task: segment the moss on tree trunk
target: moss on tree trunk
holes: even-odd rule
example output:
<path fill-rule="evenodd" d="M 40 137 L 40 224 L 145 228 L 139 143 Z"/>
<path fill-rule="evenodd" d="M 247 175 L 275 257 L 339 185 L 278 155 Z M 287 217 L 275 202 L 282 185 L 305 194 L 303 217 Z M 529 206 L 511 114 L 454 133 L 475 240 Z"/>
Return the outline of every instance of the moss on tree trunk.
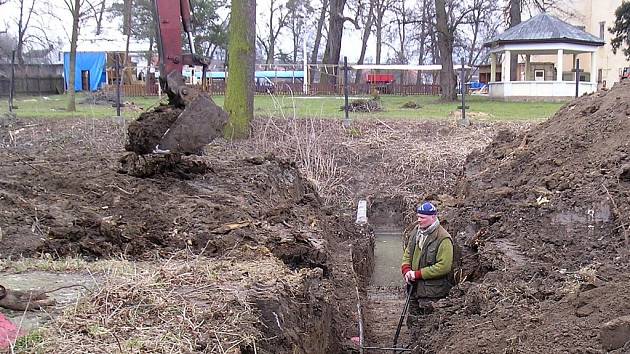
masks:
<path fill-rule="evenodd" d="M 256 5 L 255 0 L 232 0 L 228 42 L 228 77 L 225 104 L 225 109 L 229 115 L 229 120 L 224 131 L 225 139 L 243 138 L 249 134 L 250 122 L 253 118 L 253 110 L 254 92 L 253 88 L 255 56 L 255 31 Z"/>
<path fill-rule="evenodd" d="M 71 10 L 73 17 L 73 25 L 71 39 L 71 49 L 69 55 L 69 66 L 68 89 L 68 94 L 67 111 L 72 112 L 76 112 L 75 95 L 75 88 L 76 66 L 77 45 L 78 37 L 78 31 L 80 11 L 80 7 L 81 3 L 80 0 L 75 0 L 73 8 Z"/>

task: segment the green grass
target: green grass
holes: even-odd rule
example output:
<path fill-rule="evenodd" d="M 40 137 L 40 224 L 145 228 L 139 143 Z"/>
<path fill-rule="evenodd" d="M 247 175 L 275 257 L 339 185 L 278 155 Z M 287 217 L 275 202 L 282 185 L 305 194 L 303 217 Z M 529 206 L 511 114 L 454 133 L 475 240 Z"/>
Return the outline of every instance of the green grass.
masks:
<path fill-rule="evenodd" d="M 366 113 L 350 113 L 350 118 L 362 118 L 373 117 L 381 119 L 446 119 L 450 112 L 457 109 L 461 102 L 449 103 L 440 103 L 437 96 L 381 96 L 384 112 Z M 281 116 L 343 118 L 344 114 L 340 109 L 344 102 L 343 98 L 335 98 L 331 97 L 323 98 L 281 97 L 257 96 L 255 103 L 255 114 Z M 469 111 L 486 113 L 490 115 L 489 120 L 542 120 L 550 117 L 564 104 L 560 103 L 505 102 L 493 101 L 484 97 L 475 96 L 467 98 L 466 104 L 470 107 Z M 420 104 L 421 109 L 408 109 L 402 108 L 403 104 L 410 101 Z"/>
<path fill-rule="evenodd" d="M 255 96 L 255 114 L 261 116 L 291 117 L 343 118 L 344 112 L 339 109 L 343 104 L 343 97 L 327 97 L 321 98 L 277 96 Z M 437 96 L 381 96 L 384 112 L 366 113 L 350 113 L 350 119 L 374 118 L 383 119 L 446 119 L 450 112 L 456 110 L 460 102 L 450 103 L 440 103 Z M 69 117 L 82 118 L 91 118 L 112 117 L 116 115 L 116 108 L 108 105 L 97 105 L 80 103 L 85 101 L 85 95 L 77 94 L 77 112 L 65 112 L 66 98 L 63 94 L 43 97 L 18 97 L 15 102 L 17 116 L 27 118 L 65 118 Z M 512 102 L 492 101 L 485 97 L 473 96 L 467 98 L 467 104 L 471 112 L 481 112 L 491 115 L 485 119 L 500 121 L 530 121 L 543 120 L 549 118 L 561 107 L 563 103 L 539 102 Z M 158 97 L 133 97 L 126 100 L 145 109 L 158 104 Z M 128 118 L 136 119 L 141 112 L 123 109 L 122 115 Z M 421 105 L 421 109 L 404 109 L 401 105 L 410 101 Z M 212 97 L 218 105 L 223 105 L 223 96 Z M 3 104 L 2 112 L 6 112 L 6 104 Z"/>

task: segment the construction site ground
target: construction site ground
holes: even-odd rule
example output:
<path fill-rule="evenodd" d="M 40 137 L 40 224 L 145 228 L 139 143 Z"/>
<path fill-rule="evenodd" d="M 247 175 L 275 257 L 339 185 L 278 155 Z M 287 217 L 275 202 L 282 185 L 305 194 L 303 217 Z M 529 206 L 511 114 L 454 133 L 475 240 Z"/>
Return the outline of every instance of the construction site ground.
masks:
<path fill-rule="evenodd" d="M 359 353 L 359 302 L 366 346 L 390 347 L 405 299 L 402 278 L 392 280 L 400 286 L 378 287 L 370 282 L 374 263 L 375 228 L 387 226 L 409 231 L 414 220 L 413 205 L 425 199 L 437 203 L 443 224 L 463 250 L 458 285 L 420 322 L 415 339 L 403 328 L 400 342 L 416 353 L 630 353 L 630 285 L 628 236 L 630 221 L 630 82 L 566 103 L 555 116 L 542 123 L 502 123 L 472 120 L 471 127 L 457 127 L 454 121 L 356 120 L 345 130 L 337 120 L 256 117 L 249 139 L 231 142 L 219 140 L 208 146 L 203 156 L 139 156 L 125 151 L 127 122 L 116 119 L 25 119 L 5 117 L 0 122 L 0 283 L 11 288 L 50 290 L 58 305 L 45 311 L 22 313 L 1 310 L 15 323 L 24 323 L 22 335 L 9 349 L 15 352 L 128 353 Z M 368 200 L 368 225 L 355 225 L 357 201 Z"/>

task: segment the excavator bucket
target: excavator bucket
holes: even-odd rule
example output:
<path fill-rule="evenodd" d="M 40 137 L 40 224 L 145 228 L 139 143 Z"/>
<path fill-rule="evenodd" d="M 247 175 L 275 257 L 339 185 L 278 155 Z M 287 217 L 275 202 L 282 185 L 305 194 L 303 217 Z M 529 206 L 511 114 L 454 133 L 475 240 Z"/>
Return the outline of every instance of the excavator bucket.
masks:
<path fill-rule="evenodd" d="M 200 93 L 187 104 L 185 108 L 164 134 L 158 144 L 154 149 L 153 153 L 169 153 L 196 154 L 203 150 L 203 147 L 210 143 L 214 139 L 222 135 L 223 129 L 228 120 L 227 113 L 214 103 L 206 93 Z"/>
<path fill-rule="evenodd" d="M 168 76 L 167 92 L 169 96 L 170 105 L 157 107 L 153 110 L 144 113 L 135 121 L 128 126 L 128 143 L 125 148 L 138 154 L 162 153 L 189 154 L 200 154 L 205 146 L 215 138 L 222 135 L 224 127 L 228 120 L 228 115 L 222 108 L 215 104 L 207 94 L 196 89 L 183 84 L 183 80 L 180 73 L 174 73 Z"/>

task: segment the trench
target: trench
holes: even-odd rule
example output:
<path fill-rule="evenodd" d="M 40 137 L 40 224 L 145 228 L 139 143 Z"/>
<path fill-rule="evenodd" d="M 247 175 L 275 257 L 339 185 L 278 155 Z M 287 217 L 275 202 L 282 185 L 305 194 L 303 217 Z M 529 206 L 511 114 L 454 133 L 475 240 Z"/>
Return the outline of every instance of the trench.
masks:
<path fill-rule="evenodd" d="M 373 248 L 365 251 L 371 255 L 372 263 L 367 274 L 363 274 L 366 280 L 360 306 L 362 313 L 364 333 L 363 344 L 363 353 L 389 353 L 393 352 L 375 348 L 392 348 L 395 335 L 406 299 L 404 287 L 404 283 L 400 274 L 400 262 L 403 250 L 403 234 L 404 228 L 402 200 L 391 199 L 373 203 L 369 210 L 369 223 L 372 228 Z M 405 347 L 409 345 L 410 337 L 405 323 L 403 322 L 396 347 Z"/>

